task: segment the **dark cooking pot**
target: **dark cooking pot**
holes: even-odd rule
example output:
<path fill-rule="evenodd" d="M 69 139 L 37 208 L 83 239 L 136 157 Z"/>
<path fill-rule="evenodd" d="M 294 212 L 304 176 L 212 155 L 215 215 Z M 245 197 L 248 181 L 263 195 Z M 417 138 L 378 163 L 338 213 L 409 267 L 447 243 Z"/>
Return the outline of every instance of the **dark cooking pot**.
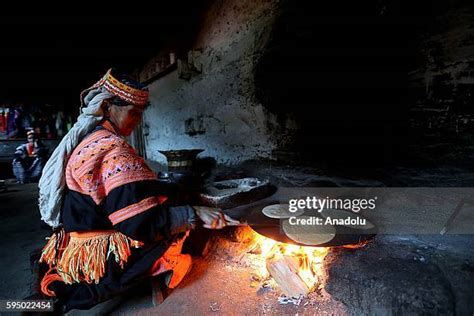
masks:
<path fill-rule="evenodd" d="M 181 150 L 165 150 L 167 151 L 160 150 L 158 151 L 162 154 L 167 158 L 168 166 L 168 171 L 182 171 L 184 170 L 189 171 L 193 170 L 193 168 L 197 155 L 205 149 L 183 149 Z"/>

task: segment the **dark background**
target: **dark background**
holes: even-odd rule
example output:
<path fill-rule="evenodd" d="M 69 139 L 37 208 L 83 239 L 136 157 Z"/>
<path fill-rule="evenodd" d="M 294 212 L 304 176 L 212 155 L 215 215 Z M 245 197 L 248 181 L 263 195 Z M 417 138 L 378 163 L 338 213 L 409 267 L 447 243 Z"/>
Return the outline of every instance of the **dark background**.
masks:
<path fill-rule="evenodd" d="M 426 142 L 423 133 L 414 133 L 408 126 L 410 110 L 414 102 L 409 86 L 408 73 L 425 62 L 420 53 L 420 43 L 428 32 L 443 29 L 436 22 L 436 18 L 445 12 L 470 2 L 461 0 L 419 0 L 335 1 L 327 2 L 290 0 L 282 2 L 282 14 L 278 21 L 269 45 L 260 60 L 255 74 L 258 96 L 264 106 L 283 120 L 290 114 L 298 123 L 297 137 L 290 143 L 278 144 L 281 151 L 301 153 L 308 161 L 318 159 L 336 164 L 340 162 L 361 165 L 387 164 L 409 158 L 410 146 Z M 66 111 L 77 113 L 80 91 L 95 83 L 111 66 L 117 67 L 129 72 L 141 66 L 164 47 L 174 42 L 173 46 L 184 53 L 190 47 L 208 1 L 159 3 L 157 8 L 139 7 L 140 15 L 116 15 L 0 16 L 0 75 L 0 102 L 48 103 L 64 106 Z M 447 128 L 439 130 L 436 141 L 449 132 Z"/>
<path fill-rule="evenodd" d="M 148 59 L 156 54 L 165 42 L 172 38 L 185 38 L 197 20 L 200 1 L 185 5 L 182 0 L 161 7 L 158 15 L 102 15 L 4 16 L 0 16 L 0 102 L 46 103 L 56 105 L 65 106 L 65 110 L 78 108 L 80 91 L 97 82 L 109 67 L 117 67 L 128 73 L 143 65 Z"/>
<path fill-rule="evenodd" d="M 168 42 L 173 38 L 184 43 L 189 39 L 207 1 L 190 1 L 158 2 L 157 8 L 136 6 L 132 12 L 138 11 L 146 15 L 124 15 L 123 9 L 121 15 L 46 15 L 0 16 L 0 100 L 45 102 L 63 104 L 70 106 L 76 104 L 80 90 L 89 86 L 97 80 L 109 67 L 114 66 L 130 71 L 140 66 L 160 50 L 163 44 Z M 304 45 L 312 45 L 317 37 L 317 43 L 329 47 L 327 51 L 309 50 L 307 58 L 320 61 L 328 72 L 339 71 L 332 66 L 362 69 L 356 55 L 361 53 L 353 49 L 354 45 L 361 47 L 372 47 L 378 41 L 387 38 L 387 28 L 379 25 L 370 15 L 377 16 L 384 5 L 375 1 L 358 2 L 350 1 L 336 2 L 332 5 L 314 5 L 314 1 L 288 1 L 294 14 L 298 17 L 300 25 L 292 25 L 297 33 L 298 28 L 309 26 L 313 29 L 312 33 L 303 34 L 303 41 L 309 40 Z M 430 16 L 432 12 L 430 1 L 416 1 L 416 9 L 410 3 L 410 14 Z M 389 32 L 396 33 L 397 42 L 389 45 L 407 45 L 406 30 L 398 20 Z M 334 24 L 331 33 L 317 33 L 317 24 Z M 361 22 L 356 17 L 366 16 L 371 19 L 367 25 L 353 29 L 347 27 Z M 383 63 L 373 62 L 371 71 L 385 71 Z M 357 32 L 367 30 L 371 32 L 364 38 L 352 36 Z M 315 64 L 297 65 L 293 68 L 306 67 L 308 72 L 315 70 L 311 68 Z M 385 52 L 374 51 L 374 58 L 384 58 L 376 55 Z M 303 91 L 311 80 L 300 86 Z M 324 57 L 332 54 L 333 62 Z M 302 12 L 305 18 L 298 16 L 298 9 Z M 288 58 L 293 57 L 289 51 Z M 399 50 L 390 53 L 398 54 Z M 145 14 L 153 11 L 153 15 Z"/>
<path fill-rule="evenodd" d="M 366 167 L 383 166 L 400 163 L 415 159 L 409 155 L 413 145 L 420 145 L 424 142 L 422 133 L 417 134 L 409 127 L 410 111 L 415 101 L 410 95 L 408 73 L 423 64 L 418 47 L 425 31 L 435 28 L 435 18 L 453 6 L 460 5 L 461 1 L 422 1 L 336 1 L 315 3 L 292 1 L 286 3 L 269 48 L 260 62 L 256 76 L 259 97 L 262 103 L 272 112 L 278 114 L 283 122 L 289 114 L 297 120 L 298 128 L 295 140 L 287 144 L 280 144 L 280 150 L 285 154 L 298 153 L 297 158 L 303 158 L 306 162 L 323 161 L 329 165 Z"/>

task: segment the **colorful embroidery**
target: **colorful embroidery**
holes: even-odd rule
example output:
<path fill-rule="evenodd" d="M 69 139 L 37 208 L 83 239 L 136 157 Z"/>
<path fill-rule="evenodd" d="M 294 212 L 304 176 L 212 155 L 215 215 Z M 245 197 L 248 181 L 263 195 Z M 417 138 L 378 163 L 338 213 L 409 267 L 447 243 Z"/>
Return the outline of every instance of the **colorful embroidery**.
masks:
<path fill-rule="evenodd" d="M 155 206 L 163 203 L 168 197 L 162 196 L 157 196 L 155 197 L 150 197 L 143 200 L 137 203 L 130 205 L 115 212 L 109 215 L 109 218 L 113 225 L 115 225 L 125 220 L 141 213 Z"/>
<path fill-rule="evenodd" d="M 107 129 L 103 129 L 93 133 L 79 144 L 73 152 L 68 162 L 66 169 L 66 182 L 69 189 L 91 196 L 96 204 L 100 204 L 103 199 L 115 188 L 131 182 L 156 179 L 156 175 L 146 164 L 143 159 L 136 154 L 135 150 L 120 137 Z"/>
<path fill-rule="evenodd" d="M 143 107 L 147 104 L 149 92 L 145 90 L 136 89 L 121 82 L 112 75 L 112 69 L 109 69 L 105 75 L 95 84 L 91 87 L 85 90 L 81 94 L 81 103 L 83 103 L 84 96 L 91 90 L 102 86 L 108 91 L 118 96 L 124 100 L 130 102 L 131 104 Z"/>

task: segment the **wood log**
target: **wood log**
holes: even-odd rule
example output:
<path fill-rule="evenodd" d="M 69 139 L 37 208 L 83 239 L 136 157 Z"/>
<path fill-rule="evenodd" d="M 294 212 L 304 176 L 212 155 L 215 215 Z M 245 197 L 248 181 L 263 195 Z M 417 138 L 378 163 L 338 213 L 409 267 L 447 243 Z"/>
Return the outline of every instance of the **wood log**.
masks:
<path fill-rule="evenodd" d="M 266 259 L 266 266 L 269 273 L 280 287 L 282 291 L 286 296 L 291 297 L 298 297 L 301 295 L 307 295 L 311 290 L 299 275 L 298 273 L 299 265 L 300 264 L 298 259 L 290 256 L 276 256 Z"/>

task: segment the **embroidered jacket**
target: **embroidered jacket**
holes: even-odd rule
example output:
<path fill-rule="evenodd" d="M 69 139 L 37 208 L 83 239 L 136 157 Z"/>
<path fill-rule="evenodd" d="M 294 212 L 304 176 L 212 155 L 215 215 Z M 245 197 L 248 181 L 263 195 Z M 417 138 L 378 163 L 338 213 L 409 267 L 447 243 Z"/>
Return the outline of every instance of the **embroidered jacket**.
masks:
<path fill-rule="evenodd" d="M 167 207 L 167 197 L 159 193 L 165 191 L 160 187 L 155 174 L 129 144 L 113 130 L 113 126 L 106 120 L 101 126 L 82 141 L 73 152 L 66 167 L 66 182 L 69 192 L 66 194 L 62 210 L 62 221 L 66 232 L 115 229 L 131 238 L 146 242 L 152 242 L 190 228 L 190 218 L 195 213 L 190 206 L 185 207 L 171 208 Z"/>

